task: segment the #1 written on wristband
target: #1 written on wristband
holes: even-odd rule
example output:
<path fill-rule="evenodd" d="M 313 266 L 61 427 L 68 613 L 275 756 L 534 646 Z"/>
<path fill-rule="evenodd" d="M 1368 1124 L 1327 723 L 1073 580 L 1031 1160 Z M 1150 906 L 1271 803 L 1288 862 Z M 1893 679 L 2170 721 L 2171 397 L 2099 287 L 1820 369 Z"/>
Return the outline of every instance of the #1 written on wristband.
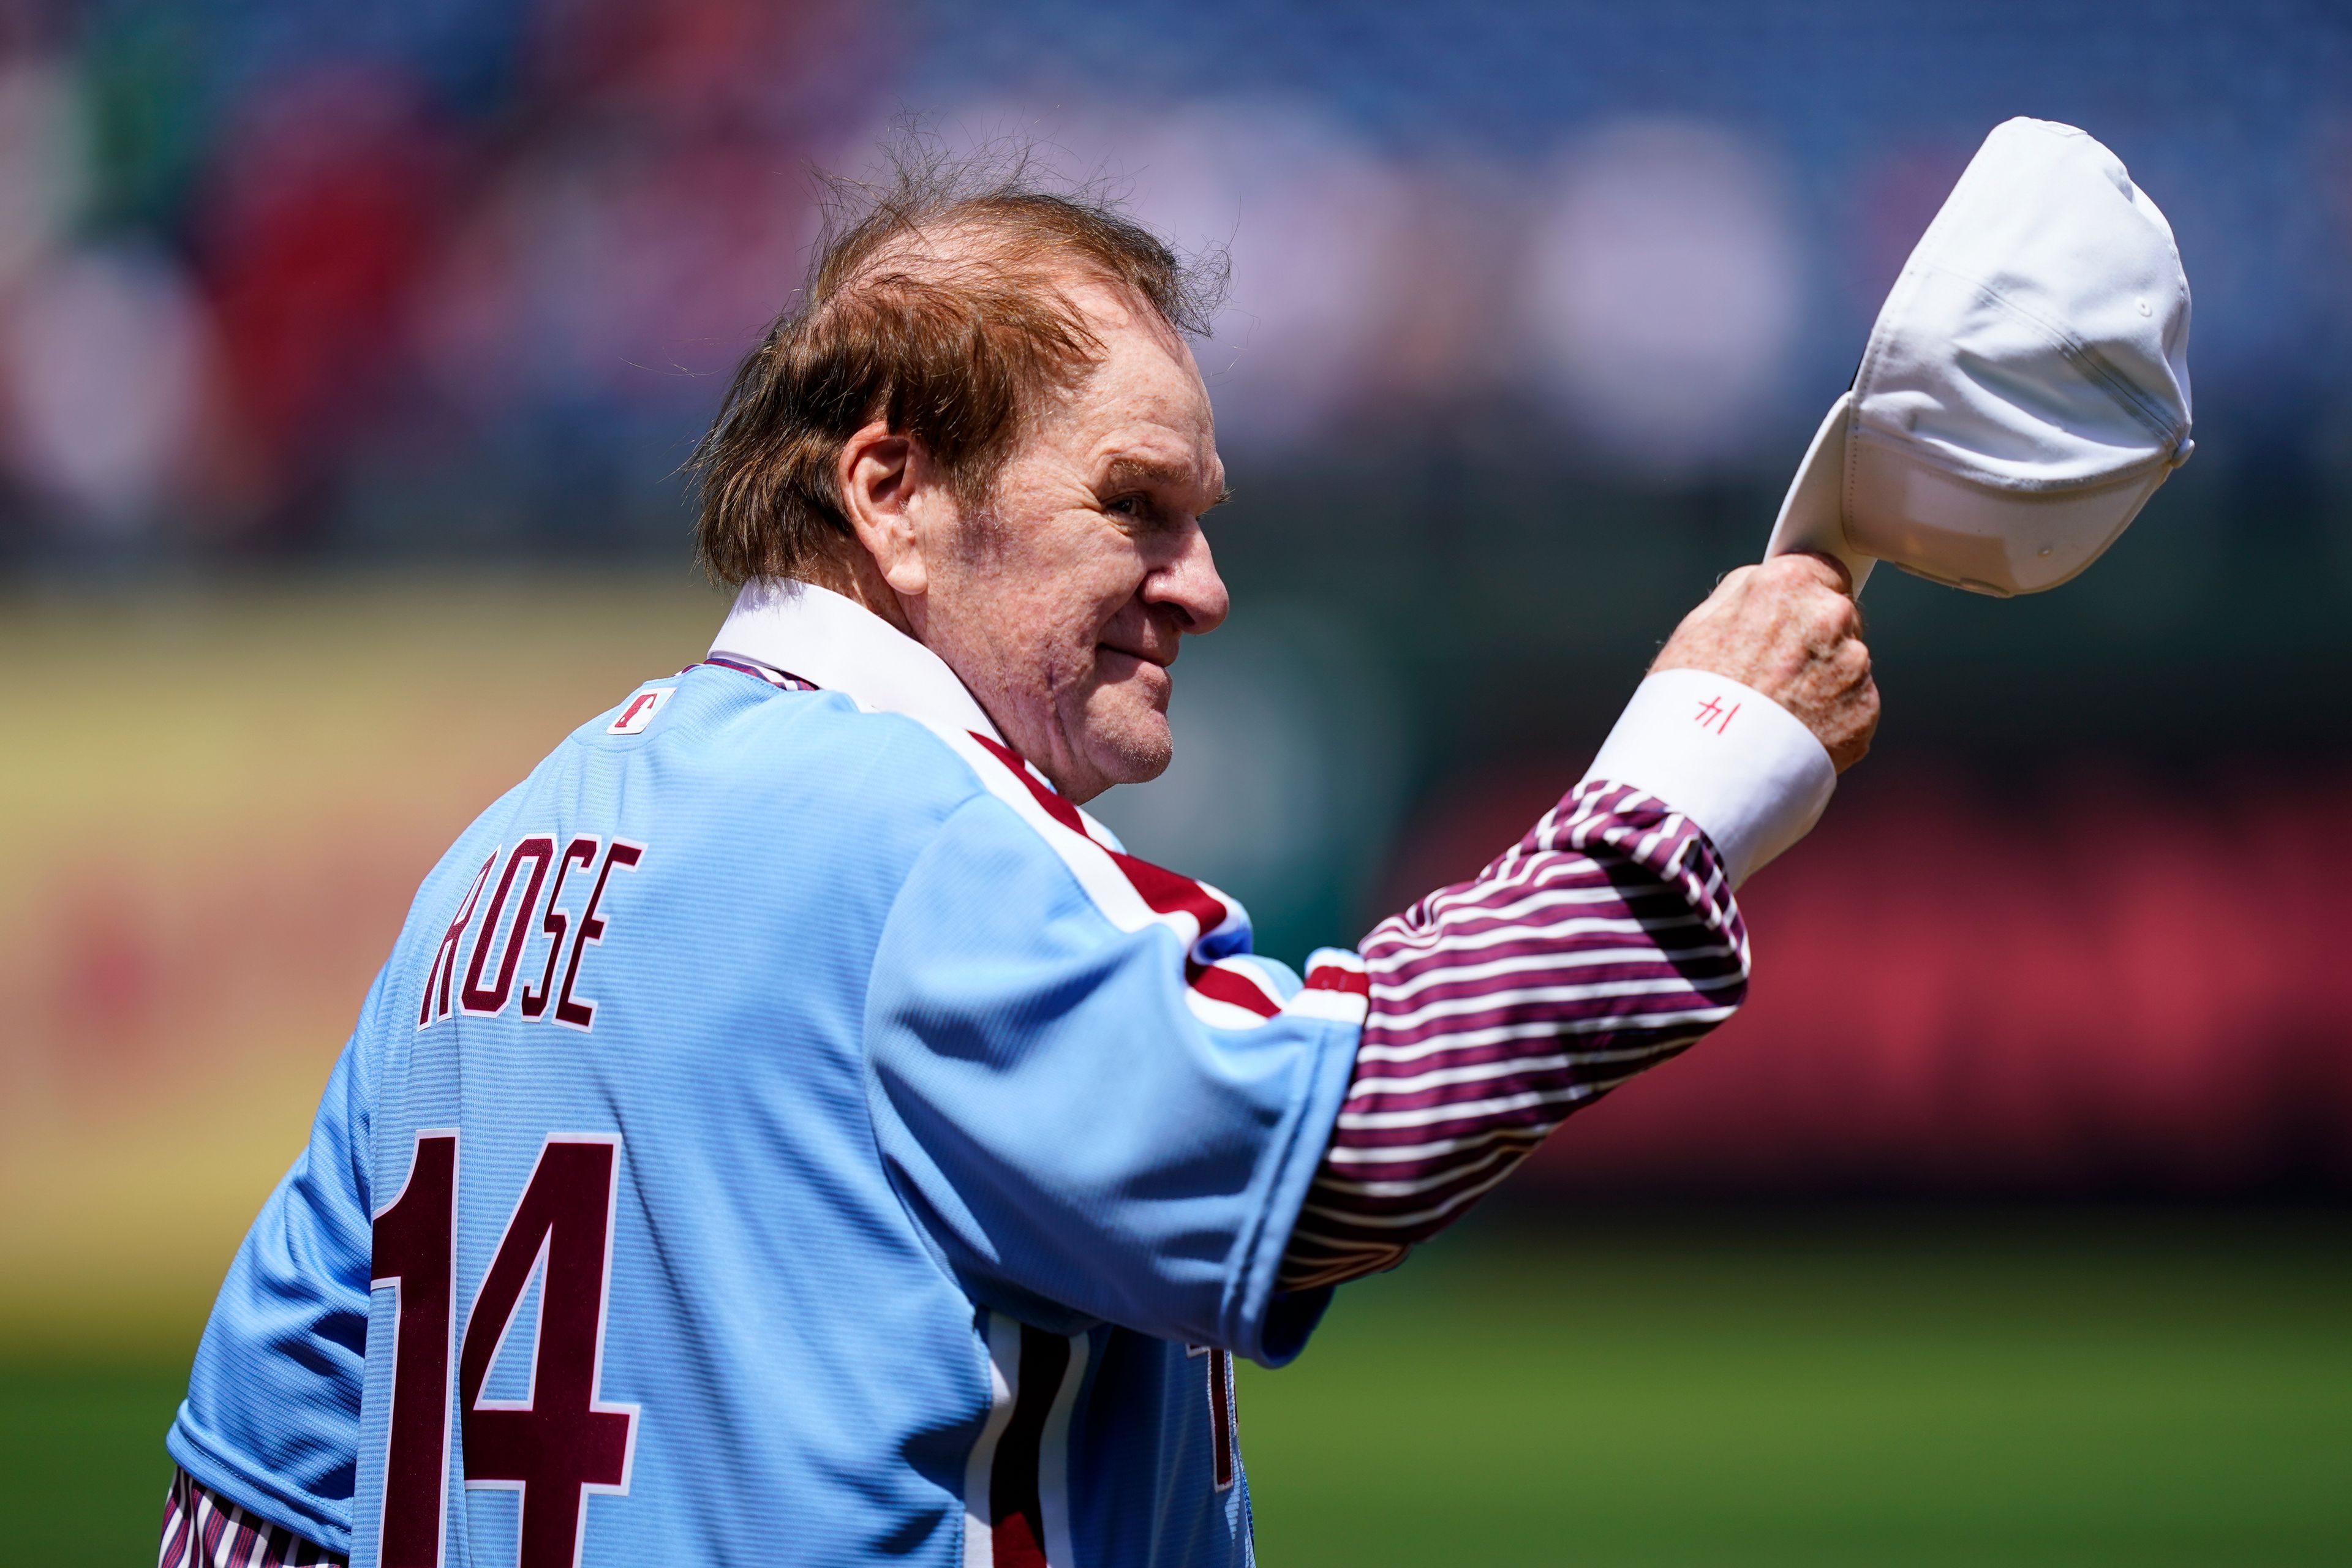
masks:
<path fill-rule="evenodd" d="M 1584 776 L 1650 793 L 1696 824 L 1715 846 L 1735 887 L 1802 837 L 1818 820 L 1835 787 L 1836 772 L 1826 751 L 1805 726 L 1779 704 L 1743 683 L 1710 672 L 1685 668 L 1655 672 L 1644 679 Z"/>

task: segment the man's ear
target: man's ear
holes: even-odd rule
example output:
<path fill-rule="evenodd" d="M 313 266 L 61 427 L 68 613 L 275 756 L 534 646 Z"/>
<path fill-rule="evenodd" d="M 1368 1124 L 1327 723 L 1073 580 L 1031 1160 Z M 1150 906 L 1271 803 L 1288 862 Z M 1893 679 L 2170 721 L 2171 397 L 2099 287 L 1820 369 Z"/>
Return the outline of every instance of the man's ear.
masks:
<path fill-rule="evenodd" d="M 883 581 L 898 595 L 919 598 L 928 590 L 928 575 L 918 514 L 929 498 L 922 492 L 937 480 L 921 445 L 876 421 L 862 427 L 845 441 L 836 463 L 835 483 L 846 521 Z"/>

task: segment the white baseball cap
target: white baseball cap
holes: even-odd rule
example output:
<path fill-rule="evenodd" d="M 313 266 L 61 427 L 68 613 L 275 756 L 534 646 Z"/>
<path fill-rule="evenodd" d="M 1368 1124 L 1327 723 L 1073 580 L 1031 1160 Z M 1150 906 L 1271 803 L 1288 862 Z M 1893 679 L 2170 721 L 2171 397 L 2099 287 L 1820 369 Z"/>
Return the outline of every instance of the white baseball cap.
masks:
<path fill-rule="evenodd" d="M 2111 152 L 2080 129 L 2021 117 L 1994 128 L 1906 262 L 1875 322 L 1855 377 L 1817 432 L 1780 511 L 1766 554 L 1816 549 L 1843 561 L 1858 592 L 1874 559 L 1957 587 L 2003 596 L 2049 589 L 2076 575 L 2109 546 L 2193 447 L 2187 351 L 2191 298 L 2168 223 Z"/>

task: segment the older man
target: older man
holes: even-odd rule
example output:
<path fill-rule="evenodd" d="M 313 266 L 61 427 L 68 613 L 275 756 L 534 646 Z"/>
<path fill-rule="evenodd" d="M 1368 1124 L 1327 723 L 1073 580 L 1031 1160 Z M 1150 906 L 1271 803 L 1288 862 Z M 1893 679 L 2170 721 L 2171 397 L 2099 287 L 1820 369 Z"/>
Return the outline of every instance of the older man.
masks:
<path fill-rule="evenodd" d="M 1837 569 L 1810 557 L 1736 572 L 1676 631 L 1589 776 L 1474 882 L 1441 890 L 1299 973 L 1252 952 L 1247 917 L 1217 890 L 1130 857 L 1080 804 L 1167 765 L 1171 665 L 1229 610 L 1202 522 L 1225 489 L 1206 393 L 1184 342 L 1207 302 L 1166 247 L 1101 205 L 1017 183 L 914 175 L 828 239 L 804 300 L 747 360 L 703 451 L 702 555 L 740 594 L 708 658 L 592 720 L 467 830 L 427 879 L 330 1082 L 310 1146 L 259 1215 L 224 1286 L 168 1446 L 183 1469 L 164 1521 L 166 1563 L 745 1563 L 1116 1564 L 1248 1563 L 1251 1517 L 1234 1435 L 1229 1353 L 1278 1364 L 1299 1352 L 1336 1283 L 1391 1265 L 1464 1211 L 1564 1118 L 1731 1015 L 1748 976 L 1734 883 L 1806 829 L 1874 727 L 1877 699 Z"/>

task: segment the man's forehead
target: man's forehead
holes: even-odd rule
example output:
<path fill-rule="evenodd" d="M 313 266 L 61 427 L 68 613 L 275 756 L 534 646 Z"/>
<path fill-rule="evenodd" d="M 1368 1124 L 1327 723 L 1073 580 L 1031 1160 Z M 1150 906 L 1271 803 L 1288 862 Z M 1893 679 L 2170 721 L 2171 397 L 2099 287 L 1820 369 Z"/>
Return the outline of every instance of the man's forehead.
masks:
<path fill-rule="evenodd" d="M 1150 331 L 1131 319 L 1124 325 L 1098 324 L 1104 353 L 1066 407 L 1093 468 L 1121 466 L 1135 479 L 1213 489 L 1222 486 L 1222 467 L 1215 451 L 1213 414 L 1204 384 L 1181 338 L 1171 331 Z"/>
<path fill-rule="evenodd" d="M 1164 362 L 1150 374 L 1124 374 L 1117 356 L 1096 370 L 1067 410 L 1075 447 L 1097 471 L 1120 468 L 1129 478 L 1165 484 L 1220 485 L 1223 477 L 1206 393 L 1196 374 L 1179 375 Z"/>

